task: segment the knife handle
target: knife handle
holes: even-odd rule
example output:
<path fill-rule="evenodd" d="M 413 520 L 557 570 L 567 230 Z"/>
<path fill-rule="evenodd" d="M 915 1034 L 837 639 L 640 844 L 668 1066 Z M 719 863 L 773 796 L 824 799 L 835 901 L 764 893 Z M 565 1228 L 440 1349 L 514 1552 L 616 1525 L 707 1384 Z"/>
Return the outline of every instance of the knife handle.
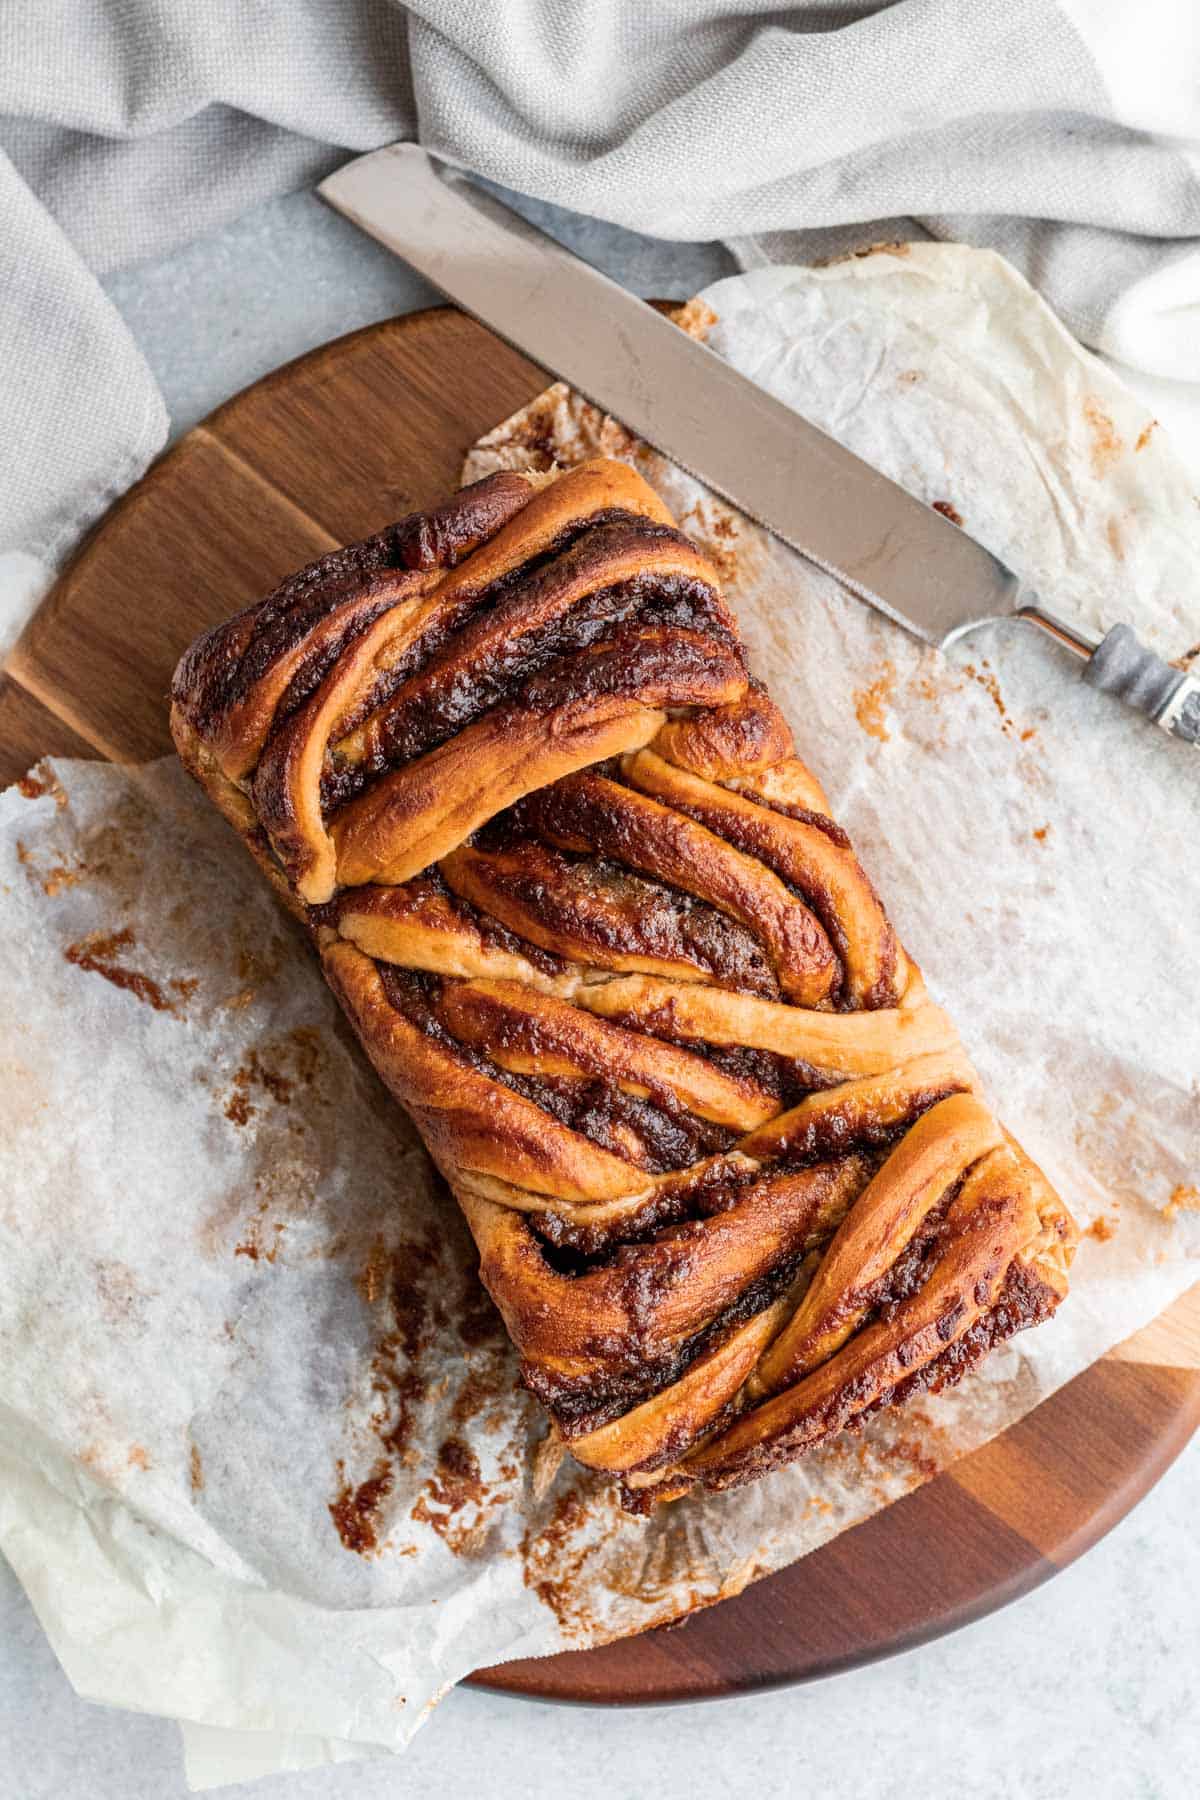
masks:
<path fill-rule="evenodd" d="M 1144 645 L 1130 626 L 1118 623 L 1102 639 L 1050 611 L 1037 600 L 1027 599 L 1016 607 L 1017 617 L 1036 625 L 1085 661 L 1083 677 L 1090 685 L 1113 694 L 1147 716 L 1169 734 L 1200 749 L 1200 680 L 1162 659 Z"/>
<path fill-rule="evenodd" d="M 1111 629 L 1092 653 L 1083 671 L 1083 679 L 1094 687 L 1113 694 L 1154 720 L 1164 731 L 1200 749 L 1200 681 L 1172 665 L 1143 645 L 1131 627 L 1120 623 Z"/>

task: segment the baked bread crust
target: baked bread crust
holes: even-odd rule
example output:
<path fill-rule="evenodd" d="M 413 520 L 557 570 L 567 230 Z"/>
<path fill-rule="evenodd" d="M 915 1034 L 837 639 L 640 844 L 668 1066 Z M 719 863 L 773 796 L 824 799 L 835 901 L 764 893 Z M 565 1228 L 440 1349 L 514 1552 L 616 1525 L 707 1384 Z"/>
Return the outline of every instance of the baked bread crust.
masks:
<path fill-rule="evenodd" d="M 329 979 L 379 1074 L 412 1116 L 472 1227 L 483 1277 L 521 1356 L 524 1379 L 579 1462 L 618 1475 L 635 1510 L 701 1485 L 724 1488 L 760 1476 L 873 1410 L 957 1379 L 997 1342 L 1049 1315 L 1065 1293 L 1076 1228 L 1044 1176 L 994 1119 L 950 1021 L 932 1001 L 778 711 L 750 674 L 715 572 L 632 468 L 598 460 L 556 477 L 503 472 L 312 566 L 190 647 L 175 673 L 171 727 L 180 754 L 313 936 Z"/>

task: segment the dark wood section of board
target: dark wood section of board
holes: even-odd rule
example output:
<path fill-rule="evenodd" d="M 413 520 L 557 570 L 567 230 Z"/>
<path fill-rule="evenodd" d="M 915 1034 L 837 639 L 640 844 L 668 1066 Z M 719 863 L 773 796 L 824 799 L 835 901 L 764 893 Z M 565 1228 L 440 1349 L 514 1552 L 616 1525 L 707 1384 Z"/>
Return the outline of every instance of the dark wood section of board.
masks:
<path fill-rule="evenodd" d="M 991 1444 L 804 1560 L 673 1628 L 587 1652 L 499 1665 L 472 1678 L 479 1685 L 549 1700 L 655 1704 L 715 1697 L 811 1679 L 895 1653 L 962 1626 L 1034 1588 L 1097 1541 L 1143 1496 L 1184 1446 L 1200 1418 L 1200 1379 L 1194 1369 L 1145 1366 L 1106 1358 L 1095 1364 Z"/>
<path fill-rule="evenodd" d="M 169 751 L 165 696 L 174 662 L 195 633 L 267 591 L 292 568 L 333 545 L 366 535 L 453 488 L 470 443 L 544 388 L 545 373 L 452 308 L 437 308 L 358 332 L 277 372 L 229 402 L 160 461 L 93 534 L 28 627 L 0 678 L 0 779 L 12 780 L 43 753 L 144 759 Z M 799 1563 L 676 1627 L 595 1650 L 502 1666 L 473 1678 L 489 1687 L 546 1699 L 626 1703 L 704 1698 L 813 1677 L 887 1654 L 954 1628 L 1031 1588 L 1095 1542 L 1147 1491 L 1200 1423 L 1200 1288 L 998 1438 L 898 1503 Z"/>

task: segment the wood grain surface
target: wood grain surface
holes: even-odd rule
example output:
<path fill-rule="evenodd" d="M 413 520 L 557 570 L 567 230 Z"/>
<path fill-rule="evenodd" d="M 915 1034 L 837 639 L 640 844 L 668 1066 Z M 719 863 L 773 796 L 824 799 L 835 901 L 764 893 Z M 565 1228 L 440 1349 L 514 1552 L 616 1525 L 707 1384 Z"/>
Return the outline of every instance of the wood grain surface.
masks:
<path fill-rule="evenodd" d="M 452 489 L 470 443 L 545 387 L 545 373 L 458 311 L 440 307 L 369 328 L 305 356 L 230 401 L 166 455 L 93 533 L 24 633 L 0 679 L 0 780 L 11 781 L 43 753 L 141 760 L 169 751 L 166 697 L 174 661 L 196 633 L 267 591 L 289 571 L 332 545 L 362 537 Z M 602 1703 L 697 1699 L 806 1679 L 889 1654 L 961 1625 L 1038 1584 L 1092 1545 L 1147 1491 L 1200 1424 L 1200 1286 L 982 1450 L 798 1564 L 673 1628 L 595 1650 L 503 1665 L 473 1678 L 488 1687 L 541 1698 Z"/>

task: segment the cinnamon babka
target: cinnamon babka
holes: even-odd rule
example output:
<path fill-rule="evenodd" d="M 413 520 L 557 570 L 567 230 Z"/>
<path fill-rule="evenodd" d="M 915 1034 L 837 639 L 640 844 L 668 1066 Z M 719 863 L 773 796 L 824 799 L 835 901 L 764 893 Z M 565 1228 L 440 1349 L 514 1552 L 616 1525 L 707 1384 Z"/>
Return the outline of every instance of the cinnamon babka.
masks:
<path fill-rule="evenodd" d="M 365 542 L 325 556 L 192 645 L 176 670 L 172 727 L 180 754 L 312 934 L 326 973 L 379 1075 L 410 1113 L 471 1226 L 485 1283 L 519 1351 L 524 1379 L 579 1462 L 619 1476 L 629 1506 L 749 1481 L 879 1408 L 955 1381 L 1001 1340 L 1049 1315 L 1064 1295 L 1075 1227 L 1044 1176 L 994 1119 L 949 1019 L 932 1001 L 781 716 L 752 674 L 713 569 L 631 467 L 598 460 L 557 476 L 500 472 Z"/>

